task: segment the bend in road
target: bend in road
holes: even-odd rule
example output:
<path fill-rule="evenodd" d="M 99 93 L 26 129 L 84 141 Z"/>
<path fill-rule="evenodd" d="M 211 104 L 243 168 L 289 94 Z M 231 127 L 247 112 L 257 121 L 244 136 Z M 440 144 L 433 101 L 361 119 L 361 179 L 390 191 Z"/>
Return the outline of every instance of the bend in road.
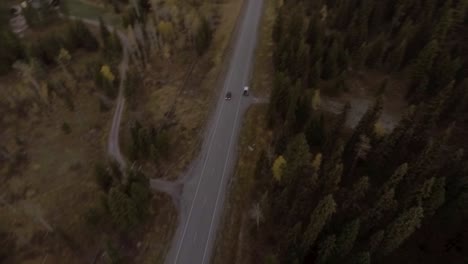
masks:
<path fill-rule="evenodd" d="M 240 26 L 240 30 L 236 40 L 227 75 L 223 88 L 223 92 L 220 97 L 214 114 L 215 118 L 209 127 L 208 141 L 204 143 L 199 161 L 192 172 L 192 176 L 184 186 L 182 200 L 182 209 L 180 217 L 180 223 L 174 238 L 172 246 L 166 259 L 166 263 L 171 264 L 185 263 L 189 264 L 208 263 L 211 258 L 216 231 L 220 220 L 220 212 L 224 203 L 227 180 L 234 169 L 237 143 L 240 127 L 240 120 L 252 100 L 251 98 L 242 96 L 243 87 L 248 84 L 252 66 L 252 61 L 257 38 L 258 26 L 262 12 L 263 0 L 248 0 Z M 232 98 L 229 102 L 224 100 L 224 96 L 227 91 L 232 92 Z"/>

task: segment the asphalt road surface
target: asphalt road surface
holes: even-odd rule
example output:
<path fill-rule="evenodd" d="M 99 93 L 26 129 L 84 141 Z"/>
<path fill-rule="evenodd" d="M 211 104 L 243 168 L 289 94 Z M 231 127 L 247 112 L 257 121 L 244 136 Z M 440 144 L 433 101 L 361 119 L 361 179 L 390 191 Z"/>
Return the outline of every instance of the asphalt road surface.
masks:
<path fill-rule="evenodd" d="M 257 40 L 258 26 L 262 12 L 263 0 L 246 0 L 244 12 L 241 19 L 226 77 L 213 117 L 207 128 L 207 133 L 199 158 L 192 167 L 189 180 L 184 186 L 182 195 L 181 206 L 180 222 L 166 260 L 167 264 L 204 264 L 210 262 L 215 244 L 216 233 L 221 217 L 228 182 L 233 173 L 236 160 L 238 138 L 243 114 L 253 99 L 242 95 L 243 87 L 247 86 L 252 68 L 255 48 Z M 232 98 L 229 102 L 223 99 L 227 91 L 232 92 Z"/>

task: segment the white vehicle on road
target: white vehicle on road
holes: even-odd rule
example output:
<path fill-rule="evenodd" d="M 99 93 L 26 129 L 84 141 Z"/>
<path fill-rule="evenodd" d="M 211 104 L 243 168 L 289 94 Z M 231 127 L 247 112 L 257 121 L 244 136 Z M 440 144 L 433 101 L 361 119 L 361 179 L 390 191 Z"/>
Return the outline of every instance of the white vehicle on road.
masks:
<path fill-rule="evenodd" d="M 243 91 L 243 95 L 246 96 L 250 95 L 249 94 L 249 87 L 247 86 L 245 86 Z"/>

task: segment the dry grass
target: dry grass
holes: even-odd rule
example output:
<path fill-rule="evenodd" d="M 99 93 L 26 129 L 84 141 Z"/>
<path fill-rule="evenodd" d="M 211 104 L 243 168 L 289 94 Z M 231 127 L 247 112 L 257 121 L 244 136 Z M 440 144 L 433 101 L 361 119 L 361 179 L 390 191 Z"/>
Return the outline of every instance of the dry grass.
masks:
<path fill-rule="evenodd" d="M 75 241 L 80 241 L 81 248 L 86 249 L 94 243 L 88 237 L 89 233 L 81 217 L 91 203 L 96 202 L 98 193 L 92 176 L 93 162 L 102 159 L 106 135 L 104 127 L 108 124 L 101 121 L 110 119 L 110 113 L 100 113 L 97 99 L 86 90 L 90 83 L 81 83 L 80 90 L 74 94 L 75 110 L 71 111 L 59 100 L 54 101 L 49 112 L 33 114 L 28 118 L 17 118 L 11 113 L 6 113 L 5 117 L 10 125 L 6 126 L 0 133 L 2 144 L 13 155 L 25 150 L 27 159 L 14 167 L 14 171 L 0 170 L 2 201 L 0 209 L 2 227 L 17 235 L 17 249 L 13 263 L 22 263 L 27 261 L 38 262 L 47 255 L 47 263 L 62 263 L 58 260 L 68 258 L 74 254 L 56 234 L 45 235 L 45 227 L 38 222 L 38 212 L 56 230 L 60 230 Z M 63 122 L 68 122 L 71 129 L 70 134 L 65 134 L 62 129 Z M 72 257 L 69 263 L 80 263 L 77 258 Z M 22 140 L 23 144 L 18 144 L 17 139 Z"/>
<path fill-rule="evenodd" d="M 265 3 L 264 12 L 260 26 L 259 41 L 256 50 L 256 56 L 253 80 L 253 91 L 257 97 L 265 97 L 269 95 L 273 82 L 272 76 L 273 70 L 273 65 L 272 61 L 273 49 L 272 33 L 274 21 L 276 16 L 276 12 L 277 0 L 266 0 Z"/>

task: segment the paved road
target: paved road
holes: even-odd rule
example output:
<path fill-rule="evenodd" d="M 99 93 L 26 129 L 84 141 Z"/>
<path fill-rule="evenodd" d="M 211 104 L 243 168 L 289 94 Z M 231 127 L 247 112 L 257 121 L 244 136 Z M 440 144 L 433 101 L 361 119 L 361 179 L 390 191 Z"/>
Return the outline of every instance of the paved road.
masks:
<path fill-rule="evenodd" d="M 236 159 L 238 136 L 243 115 L 249 104 L 254 100 L 250 97 L 242 97 L 243 88 L 248 82 L 252 67 L 254 50 L 256 44 L 258 27 L 262 11 L 263 0 L 247 0 L 246 6 L 240 26 L 224 84 L 213 118 L 209 125 L 200 156 L 192 168 L 189 180 L 184 184 L 181 205 L 180 223 L 175 235 L 172 245 L 166 260 L 167 264 L 204 264 L 210 262 L 223 205 L 228 181 L 233 172 Z M 225 101 L 224 97 L 226 91 L 232 91 L 232 101 Z"/>

